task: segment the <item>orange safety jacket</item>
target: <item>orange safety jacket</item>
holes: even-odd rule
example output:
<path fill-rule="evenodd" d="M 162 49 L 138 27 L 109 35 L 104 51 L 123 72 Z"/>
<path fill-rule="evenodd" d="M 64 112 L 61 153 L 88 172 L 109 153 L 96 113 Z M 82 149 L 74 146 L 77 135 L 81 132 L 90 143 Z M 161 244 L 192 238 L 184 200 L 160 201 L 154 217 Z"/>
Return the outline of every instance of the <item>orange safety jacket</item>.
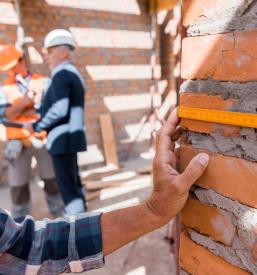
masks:
<path fill-rule="evenodd" d="M 20 90 L 16 82 L 11 79 L 7 79 L 4 83 L 4 85 L 1 90 L 5 97 L 7 101 L 7 105 L 13 105 L 20 101 L 24 95 Z M 37 74 L 32 74 L 30 80 L 28 84 L 29 90 L 35 91 L 35 97 L 42 99 L 43 94 L 46 87 L 47 78 L 41 75 Z M 8 127 L 4 127 L 5 131 L 5 139 L 9 140 L 16 139 L 27 139 L 32 135 L 28 131 L 22 128 Z M 34 108 L 34 104 L 32 104 L 29 106 L 17 117 L 10 122 L 22 123 L 20 122 L 33 122 L 39 119 L 39 117 L 36 112 Z M 39 134 L 35 134 L 35 137 L 40 138 L 44 138 L 46 135 L 45 131 Z"/>

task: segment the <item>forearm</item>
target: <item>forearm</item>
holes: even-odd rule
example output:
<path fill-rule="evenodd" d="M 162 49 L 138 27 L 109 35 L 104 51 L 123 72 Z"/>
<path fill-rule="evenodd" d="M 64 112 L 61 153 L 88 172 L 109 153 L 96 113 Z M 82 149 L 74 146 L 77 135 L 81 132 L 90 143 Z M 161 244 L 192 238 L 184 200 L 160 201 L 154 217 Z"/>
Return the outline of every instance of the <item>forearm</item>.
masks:
<path fill-rule="evenodd" d="M 27 105 L 23 103 L 25 102 L 22 102 L 22 101 L 12 106 L 6 108 L 5 111 L 5 117 L 9 120 L 15 119 L 17 117 L 22 113 L 27 106 Z"/>
<path fill-rule="evenodd" d="M 102 214 L 101 221 L 103 244 L 103 251 L 104 257 L 126 244 L 138 238 L 143 235 L 160 227 L 164 225 L 167 221 L 163 219 L 156 215 L 148 208 L 146 203 L 144 203 L 139 205 L 113 211 Z"/>

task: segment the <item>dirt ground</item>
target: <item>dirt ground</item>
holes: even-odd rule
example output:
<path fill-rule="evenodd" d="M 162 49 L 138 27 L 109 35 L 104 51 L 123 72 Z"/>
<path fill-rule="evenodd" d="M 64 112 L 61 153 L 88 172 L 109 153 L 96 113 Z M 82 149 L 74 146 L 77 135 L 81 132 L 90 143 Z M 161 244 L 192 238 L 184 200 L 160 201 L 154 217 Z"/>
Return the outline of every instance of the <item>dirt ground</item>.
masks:
<path fill-rule="evenodd" d="M 170 252 L 169 244 L 164 239 L 170 230 L 169 226 L 157 230 L 122 248 L 106 258 L 106 263 L 104 268 L 90 271 L 80 274 L 95 275 L 174 275 L 174 269 L 173 256 Z M 151 162 L 148 160 L 138 159 L 124 163 L 125 167 L 121 173 L 111 176 L 105 178 L 106 181 L 113 180 L 122 179 L 122 186 L 119 186 L 105 189 L 100 192 L 99 197 L 89 201 L 88 206 L 90 211 L 107 211 L 118 207 L 122 207 L 136 203 L 145 199 L 151 191 L 151 175 L 135 175 L 135 170 Z M 48 212 L 43 192 L 35 180 L 31 185 L 31 193 L 33 205 L 32 215 L 37 219 L 45 217 L 51 217 Z M 10 210 L 11 206 L 8 186 L 2 186 L 0 189 L 0 207 Z"/>

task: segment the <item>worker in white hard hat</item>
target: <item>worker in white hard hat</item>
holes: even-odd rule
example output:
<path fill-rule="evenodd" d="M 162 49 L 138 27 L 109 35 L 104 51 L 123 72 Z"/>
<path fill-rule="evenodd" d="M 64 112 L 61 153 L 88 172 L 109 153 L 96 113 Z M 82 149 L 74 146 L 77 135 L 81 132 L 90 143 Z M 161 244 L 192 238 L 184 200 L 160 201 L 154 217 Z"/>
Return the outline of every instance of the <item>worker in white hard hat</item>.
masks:
<path fill-rule="evenodd" d="M 40 105 L 42 96 L 46 89 L 49 79 L 42 75 L 29 72 L 22 50 L 10 44 L 0 46 L 0 70 L 8 76 L 0 88 L 0 119 L 4 124 L 1 130 L 1 138 L 6 140 L 5 155 L 8 165 L 8 179 L 10 187 L 12 204 L 12 215 L 16 218 L 30 214 L 31 205 L 29 184 L 30 178 L 32 157 L 36 158 L 40 178 L 44 181 L 44 189 L 50 212 L 55 216 L 63 215 L 63 202 L 58 190 L 53 167 L 50 157 L 45 148 L 43 141 L 45 137 L 44 131 L 37 135 L 37 139 L 27 131 L 21 128 L 13 127 L 22 122 L 32 122 L 38 119 L 37 109 Z M 37 140 L 40 147 L 35 144 L 34 140 Z"/>
<path fill-rule="evenodd" d="M 70 32 L 63 29 L 56 29 L 47 34 L 45 38 L 43 52 L 45 60 L 51 71 L 51 83 L 47 90 L 41 110 L 41 119 L 32 125 L 27 125 L 26 128 L 32 131 L 32 129 L 39 132 L 45 130 L 48 132 L 47 141 L 47 149 L 52 158 L 56 176 L 59 187 L 65 206 L 65 210 L 68 215 L 73 215 L 86 210 L 85 198 L 78 169 L 77 158 L 77 153 L 86 150 L 86 139 L 84 129 L 84 107 L 85 85 L 82 77 L 71 61 L 71 53 L 75 48 L 75 42 Z"/>

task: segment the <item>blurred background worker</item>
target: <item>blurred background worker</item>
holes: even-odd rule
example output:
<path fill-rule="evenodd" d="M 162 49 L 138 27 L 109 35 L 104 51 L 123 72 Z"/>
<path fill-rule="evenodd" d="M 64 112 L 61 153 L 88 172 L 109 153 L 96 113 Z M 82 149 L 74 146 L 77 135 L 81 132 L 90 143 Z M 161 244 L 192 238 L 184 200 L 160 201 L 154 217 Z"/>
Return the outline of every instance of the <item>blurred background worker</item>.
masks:
<path fill-rule="evenodd" d="M 63 29 L 52 30 L 45 38 L 43 53 L 46 61 L 51 71 L 51 83 L 46 93 L 41 110 L 41 119 L 33 125 L 33 129 L 39 132 L 45 129 L 48 133 L 47 140 L 47 148 L 52 158 L 57 180 L 65 205 L 65 212 L 69 215 L 77 214 L 86 210 L 85 199 L 78 168 L 77 159 L 77 153 L 86 150 L 86 141 L 84 129 L 84 104 L 85 86 L 82 78 L 79 72 L 71 62 L 71 53 L 75 48 L 75 43 L 70 32 Z M 32 124 L 26 124 L 27 130 L 32 131 Z"/>
<path fill-rule="evenodd" d="M 44 146 L 44 133 L 38 135 L 39 140 L 33 136 L 27 131 L 18 127 L 20 122 L 32 122 L 38 119 L 35 106 L 39 107 L 44 91 L 49 80 L 42 75 L 34 74 L 29 71 L 22 51 L 11 45 L 4 45 L 0 47 L 0 70 L 7 74 L 7 78 L 3 86 L 0 87 L 0 120 L 5 126 L 4 137 L 7 141 L 5 152 L 5 156 L 8 162 L 8 170 L 11 193 L 13 216 L 18 217 L 23 216 L 29 213 L 31 205 L 30 198 L 29 180 L 30 178 L 32 157 L 35 156 L 38 167 L 39 175 L 44 182 L 44 189 L 49 209 L 54 216 L 62 215 L 63 211 L 63 204 L 57 185 L 51 160 Z"/>

